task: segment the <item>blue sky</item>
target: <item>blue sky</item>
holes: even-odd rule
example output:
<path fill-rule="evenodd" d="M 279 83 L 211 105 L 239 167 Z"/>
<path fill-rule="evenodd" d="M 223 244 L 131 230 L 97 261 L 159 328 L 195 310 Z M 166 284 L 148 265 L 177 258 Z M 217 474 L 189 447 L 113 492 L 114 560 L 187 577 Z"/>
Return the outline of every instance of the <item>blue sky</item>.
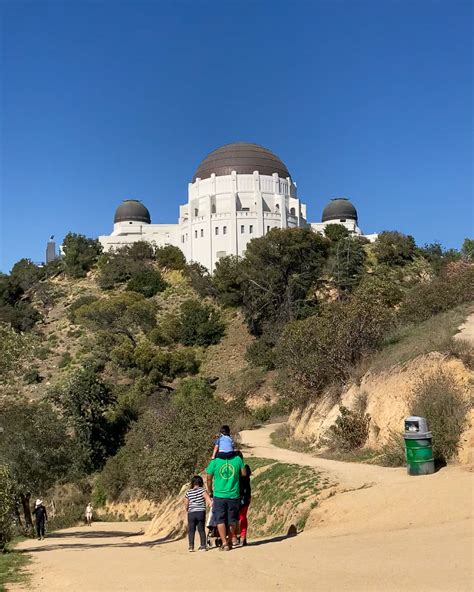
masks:
<path fill-rule="evenodd" d="M 1 220 L 0 267 L 5 272 L 22 256 L 41 262 L 49 234 L 61 239 L 69 230 L 92 236 L 111 232 L 115 207 L 126 197 L 140 199 L 149 207 L 154 222 L 177 222 L 178 205 L 187 201 L 187 185 L 201 159 L 219 145 L 234 141 L 252 141 L 270 148 L 283 159 L 297 183 L 300 198 L 308 204 L 309 221 L 319 221 L 323 205 L 333 196 L 348 196 L 356 203 L 362 228 L 368 233 L 393 228 L 414 235 L 419 244 L 437 240 L 447 247 L 459 247 L 465 236 L 473 236 L 472 147 L 472 10 L 470 2 L 460 0 L 278 1 L 104 1 L 20 2 L 2 2 Z"/>

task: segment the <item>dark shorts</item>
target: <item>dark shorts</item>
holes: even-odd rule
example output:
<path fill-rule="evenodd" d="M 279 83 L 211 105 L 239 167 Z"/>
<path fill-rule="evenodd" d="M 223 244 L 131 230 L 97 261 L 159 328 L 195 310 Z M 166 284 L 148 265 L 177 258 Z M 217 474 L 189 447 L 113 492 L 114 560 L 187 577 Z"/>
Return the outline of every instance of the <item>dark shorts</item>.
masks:
<path fill-rule="evenodd" d="M 235 524 L 239 522 L 240 498 L 234 499 L 218 498 L 214 496 L 212 509 L 213 517 L 213 521 L 217 524 Z"/>

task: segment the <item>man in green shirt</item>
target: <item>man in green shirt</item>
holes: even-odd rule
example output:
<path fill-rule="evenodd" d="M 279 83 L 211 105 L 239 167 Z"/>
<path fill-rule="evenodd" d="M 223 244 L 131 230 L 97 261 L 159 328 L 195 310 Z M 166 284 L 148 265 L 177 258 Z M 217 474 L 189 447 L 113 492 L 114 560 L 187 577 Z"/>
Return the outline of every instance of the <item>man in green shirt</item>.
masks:
<path fill-rule="evenodd" d="M 216 458 L 210 461 L 206 469 L 207 477 L 207 486 L 209 494 L 213 496 L 213 507 L 212 511 L 219 533 L 221 540 L 226 542 L 221 548 L 221 550 L 230 550 L 233 544 L 237 541 L 236 525 L 239 520 L 240 498 L 240 488 L 239 486 L 240 476 L 246 476 L 245 464 L 241 456 L 236 455 L 232 458 L 226 459 Z M 229 536 L 227 536 L 226 529 L 227 524 L 229 528 Z"/>

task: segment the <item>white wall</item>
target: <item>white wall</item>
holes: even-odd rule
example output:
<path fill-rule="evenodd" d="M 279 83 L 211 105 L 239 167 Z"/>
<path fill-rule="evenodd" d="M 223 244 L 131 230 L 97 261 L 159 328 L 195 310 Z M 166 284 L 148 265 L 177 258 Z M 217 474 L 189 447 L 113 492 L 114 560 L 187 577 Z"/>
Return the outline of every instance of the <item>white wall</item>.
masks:
<path fill-rule="evenodd" d="M 188 185 L 188 202 L 179 207 L 178 224 L 145 224 L 137 222 L 122 222 L 115 224 L 112 234 L 98 237 L 105 251 L 138 241 L 149 241 L 157 246 L 172 245 L 179 247 L 188 261 L 198 262 L 212 271 L 220 257 L 230 255 L 243 256 L 250 240 L 263 236 L 273 228 L 282 228 L 307 226 L 306 207 L 298 198 L 296 185 L 290 178 L 282 179 L 278 175 L 240 174 L 234 172 L 230 175 L 217 177 L 213 174 L 210 178 L 196 181 Z M 341 223 L 352 233 L 362 234 L 355 221 L 349 220 L 343 222 L 335 220 L 331 223 Z M 322 233 L 327 223 L 310 223 L 314 231 Z M 375 240 L 377 235 L 368 235 L 369 240 Z"/>

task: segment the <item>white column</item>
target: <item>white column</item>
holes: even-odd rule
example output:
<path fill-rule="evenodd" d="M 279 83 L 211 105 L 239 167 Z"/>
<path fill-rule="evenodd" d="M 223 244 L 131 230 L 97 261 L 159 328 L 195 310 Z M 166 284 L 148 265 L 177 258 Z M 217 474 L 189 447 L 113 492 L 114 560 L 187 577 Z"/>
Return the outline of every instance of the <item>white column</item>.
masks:
<path fill-rule="evenodd" d="M 257 220 L 257 226 L 256 230 L 257 232 L 257 236 L 264 236 L 264 222 L 263 201 L 262 192 L 261 194 L 260 177 L 258 171 L 253 171 L 254 181 L 254 199 L 256 204 Z"/>

